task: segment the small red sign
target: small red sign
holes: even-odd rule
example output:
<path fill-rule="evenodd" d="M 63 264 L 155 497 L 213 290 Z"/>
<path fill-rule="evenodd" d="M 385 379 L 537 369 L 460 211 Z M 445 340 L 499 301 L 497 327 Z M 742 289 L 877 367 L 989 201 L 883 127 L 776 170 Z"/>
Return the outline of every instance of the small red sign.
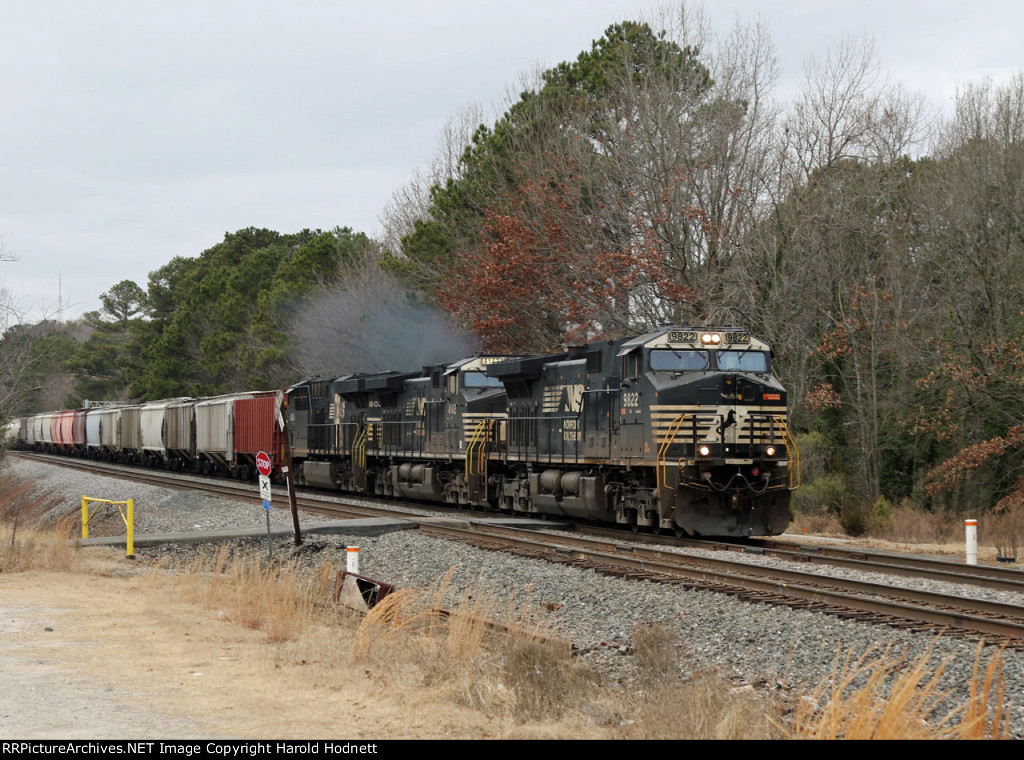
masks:
<path fill-rule="evenodd" d="M 256 457 L 256 465 L 258 470 L 261 475 L 269 477 L 272 470 L 272 463 L 268 455 L 264 451 L 259 451 Z"/>

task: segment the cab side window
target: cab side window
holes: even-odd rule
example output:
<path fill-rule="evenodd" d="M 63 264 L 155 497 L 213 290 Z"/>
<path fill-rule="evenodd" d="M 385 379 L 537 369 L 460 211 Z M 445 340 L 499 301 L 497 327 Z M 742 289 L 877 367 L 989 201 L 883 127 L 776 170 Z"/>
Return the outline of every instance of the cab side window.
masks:
<path fill-rule="evenodd" d="M 635 350 L 622 357 L 621 373 L 623 379 L 630 379 L 639 377 L 640 373 L 640 369 L 641 351 Z"/>

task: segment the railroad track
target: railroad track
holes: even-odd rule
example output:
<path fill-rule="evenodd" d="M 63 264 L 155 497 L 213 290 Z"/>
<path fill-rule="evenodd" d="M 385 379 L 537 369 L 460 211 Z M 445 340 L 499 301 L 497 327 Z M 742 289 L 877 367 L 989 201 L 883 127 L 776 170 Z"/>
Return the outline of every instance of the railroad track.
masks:
<path fill-rule="evenodd" d="M 747 600 L 803 608 L 900 628 L 949 632 L 961 635 L 979 635 L 1005 641 L 1015 648 L 1024 649 L 1024 607 L 1016 605 L 789 570 L 688 555 L 574 535 L 538 536 L 532 531 L 476 523 L 472 529 L 420 526 L 423 532 L 462 540 L 486 549 L 500 550 L 588 568 L 626 577 L 678 584 L 686 587 L 727 593 Z"/>
<path fill-rule="evenodd" d="M 808 565 L 823 565 L 916 578 L 978 586 L 983 588 L 1024 593 L 1024 570 L 988 565 L 970 565 L 926 556 L 897 554 L 887 552 L 807 544 L 775 539 L 718 540 L 700 539 L 682 539 L 640 534 L 632 536 L 637 543 L 674 547 L 687 547 L 772 557 Z M 613 538 L 621 535 L 616 531 L 602 527 L 580 526 L 576 529 L 581 534 L 599 537 Z"/>
<path fill-rule="evenodd" d="M 256 483 L 219 479 L 189 474 L 143 469 L 131 466 L 27 452 L 11 452 L 12 455 L 54 466 L 118 478 L 136 483 L 180 490 L 198 490 L 211 495 L 227 498 L 257 502 L 259 498 Z M 348 498 L 341 495 L 310 495 L 304 494 L 297 497 L 298 508 L 341 518 L 405 515 L 400 505 L 392 503 L 387 506 L 372 499 Z M 273 503 L 279 507 L 287 503 L 287 493 L 283 487 L 275 486 L 272 490 L 277 500 Z"/>
<path fill-rule="evenodd" d="M 914 630 L 936 630 L 1003 640 L 1024 650 L 1024 610 L 1022 606 L 863 581 L 838 578 L 808 572 L 756 565 L 727 557 L 732 553 L 770 555 L 804 565 L 822 562 L 851 569 L 978 586 L 1024 594 L 1024 572 L 995 567 L 959 565 L 946 561 L 862 551 L 818 551 L 794 544 L 772 546 L 770 540 L 752 545 L 713 541 L 693 541 L 581 526 L 573 533 L 548 533 L 486 524 L 486 516 L 475 514 L 471 528 L 437 524 L 436 515 L 451 517 L 452 510 L 430 506 L 431 517 L 409 511 L 394 503 L 379 505 L 371 499 L 305 494 L 298 498 L 298 507 L 338 517 L 399 516 L 418 523 L 421 531 L 436 536 L 467 542 L 485 549 L 505 551 L 595 569 L 605 573 L 725 593 L 750 601 L 783 605 Z M 256 500 L 255 485 L 35 454 L 24 456 L 47 463 L 164 487 L 200 490 L 223 497 Z M 699 557 L 668 550 L 683 545 L 722 550 L 722 558 Z"/>

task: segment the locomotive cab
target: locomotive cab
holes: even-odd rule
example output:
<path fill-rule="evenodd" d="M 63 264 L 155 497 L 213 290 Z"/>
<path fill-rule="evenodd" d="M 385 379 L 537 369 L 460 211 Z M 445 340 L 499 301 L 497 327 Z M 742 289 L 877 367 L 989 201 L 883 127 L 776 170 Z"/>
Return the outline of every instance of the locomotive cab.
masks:
<path fill-rule="evenodd" d="M 782 532 L 788 524 L 790 493 L 798 477 L 794 471 L 792 438 L 788 429 L 785 390 L 771 372 L 771 354 L 768 346 L 741 329 L 727 327 L 696 329 L 668 329 L 625 345 L 621 358 L 642 365 L 642 376 L 623 382 L 623 415 L 633 408 L 639 425 L 650 424 L 644 435 L 643 464 L 654 467 L 655 508 L 637 516 L 641 524 L 668 526 L 693 534 L 745 535 Z"/>

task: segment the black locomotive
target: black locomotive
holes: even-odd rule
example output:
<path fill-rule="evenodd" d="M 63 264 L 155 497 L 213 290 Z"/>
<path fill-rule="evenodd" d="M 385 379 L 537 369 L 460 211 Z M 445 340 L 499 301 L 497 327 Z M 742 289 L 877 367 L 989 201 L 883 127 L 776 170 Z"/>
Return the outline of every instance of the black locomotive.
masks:
<path fill-rule="evenodd" d="M 287 390 L 287 423 L 297 482 L 323 487 L 475 506 L 517 513 L 566 516 L 696 535 L 746 536 L 780 534 L 789 525 L 791 492 L 798 486 L 798 456 L 787 423 L 787 393 L 772 373 L 770 348 L 740 328 L 665 327 L 640 336 L 592 343 L 550 356 L 481 356 L 424 368 L 422 372 L 356 375 L 300 383 Z"/>

